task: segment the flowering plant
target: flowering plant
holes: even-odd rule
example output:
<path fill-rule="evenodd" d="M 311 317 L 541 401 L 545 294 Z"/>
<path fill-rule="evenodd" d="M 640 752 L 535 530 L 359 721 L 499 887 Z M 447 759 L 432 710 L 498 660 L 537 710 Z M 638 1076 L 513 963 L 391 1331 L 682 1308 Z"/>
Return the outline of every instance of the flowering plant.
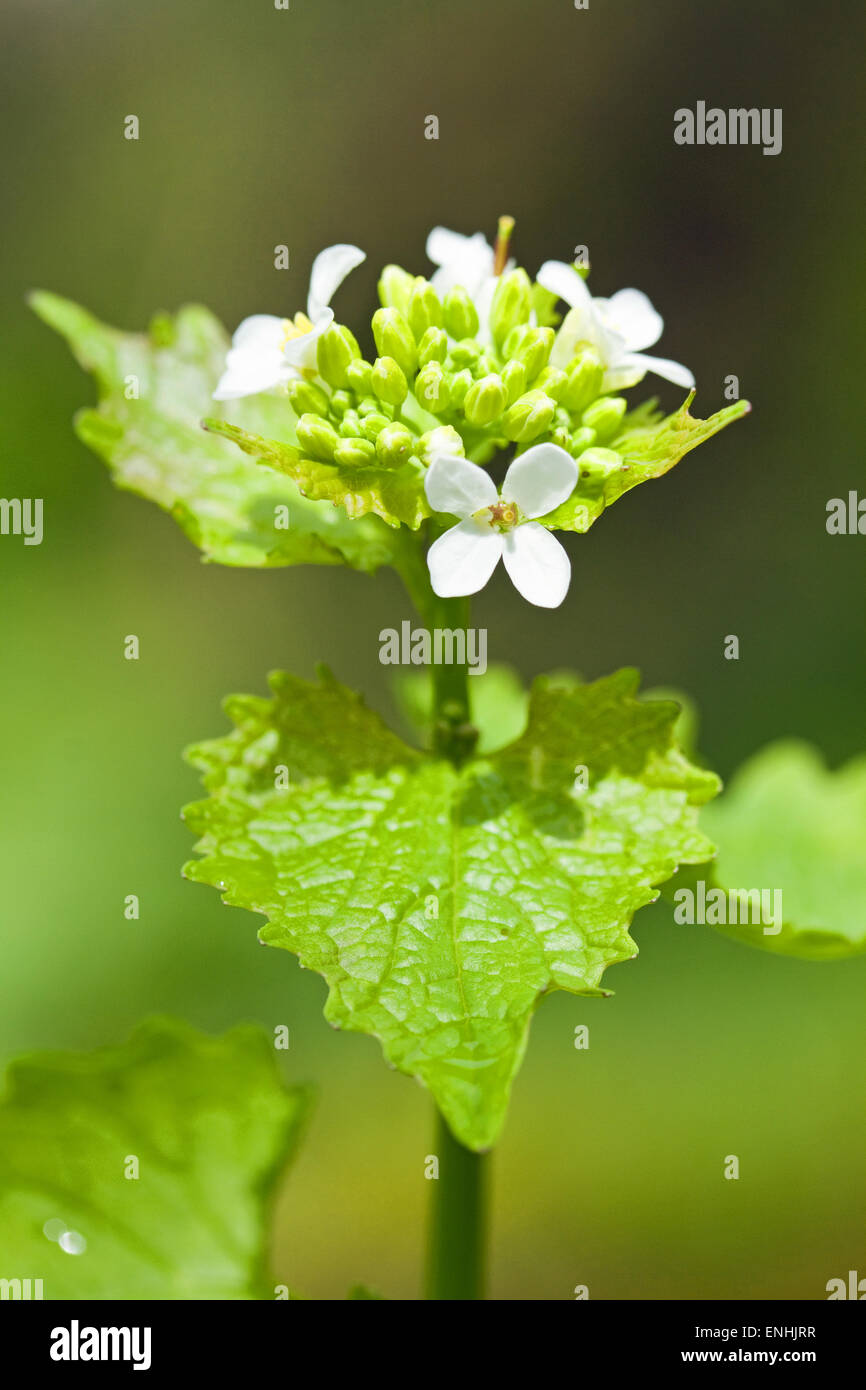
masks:
<path fill-rule="evenodd" d="M 629 669 L 588 685 L 564 676 L 538 679 L 503 740 L 474 711 L 465 659 L 433 666 L 427 747 L 409 746 L 326 670 L 312 683 L 277 673 L 270 697 L 234 697 L 226 703 L 233 731 L 189 750 L 208 795 L 185 812 L 201 856 L 186 868 L 187 877 L 216 886 L 228 902 L 265 915 L 261 940 L 290 950 L 329 982 L 326 1016 L 336 1026 L 374 1034 L 390 1063 L 430 1088 L 440 1119 L 429 1285 L 431 1297 L 477 1297 L 483 1256 L 483 1154 L 498 1138 L 536 1004 L 551 989 L 600 997 L 605 968 L 636 955 L 630 920 L 682 866 L 702 864 L 714 854 L 697 812 L 719 790 L 717 778 L 678 749 L 676 703 L 638 698 L 638 675 Z M 381 274 L 369 356 L 330 307 L 341 281 L 365 256 L 351 244 L 330 247 L 313 264 L 306 313 L 245 318 L 230 341 L 206 309 L 157 316 L 146 336 L 121 334 L 53 294 L 34 295 L 35 310 L 64 335 L 100 384 L 100 405 L 77 416 L 78 434 L 108 462 L 118 484 L 152 499 L 172 514 L 209 560 L 229 565 L 341 564 L 368 573 L 388 564 L 398 572 L 424 623 L 453 636 L 468 626 L 468 598 L 486 584 L 500 559 L 523 599 L 548 609 L 564 602 L 571 576 L 568 554 L 553 532 L 583 533 L 628 491 L 667 472 L 689 451 L 750 409 L 738 400 L 704 420 L 690 414 L 695 382 L 687 367 L 645 353 L 661 335 L 662 320 L 644 293 L 626 288 L 605 299 L 589 295 L 585 267 L 547 260 L 534 278 L 510 258 L 511 219 L 502 218 L 495 243 L 436 228 L 429 237 L 430 279 L 389 264 Z M 777 941 L 737 928 L 732 934 L 770 949 L 828 956 L 864 946 L 847 927 L 810 920 L 805 934 L 787 918 Z M 650 400 L 633 407 L 621 393 L 654 372 L 690 393 L 668 417 Z M 508 455 L 501 487 L 493 478 Z"/>

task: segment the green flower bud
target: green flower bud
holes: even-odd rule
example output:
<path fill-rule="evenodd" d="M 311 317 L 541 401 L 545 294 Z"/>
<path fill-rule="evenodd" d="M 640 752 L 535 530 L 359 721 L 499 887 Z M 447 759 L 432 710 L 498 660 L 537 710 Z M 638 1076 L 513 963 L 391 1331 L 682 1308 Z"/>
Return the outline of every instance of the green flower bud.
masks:
<path fill-rule="evenodd" d="M 387 416 L 380 413 L 368 413 L 363 419 L 361 425 L 361 431 L 364 437 L 374 443 L 380 432 L 385 428 L 392 423 Z"/>
<path fill-rule="evenodd" d="M 566 446 L 576 459 L 583 451 L 595 444 L 596 434 L 595 430 L 587 427 L 581 427 L 574 431 L 571 436 L 570 444 Z"/>
<path fill-rule="evenodd" d="M 353 438 L 357 436 L 361 433 L 361 424 L 359 414 L 353 409 L 348 409 L 343 415 L 339 429 L 340 435 L 347 438 Z"/>
<path fill-rule="evenodd" d="M 503 356 L 507 359 L 511 359 L 515 357 L 526 334 L 531 331 L 531 324 L 519 324 L 509 332 L 503 344 L 502 349 Z"/>
<path fill-rule="evenodd" d="M 472 301 L 466 290 L 460 286 L 456 286 L 448 292 L 443 302 L 443 324 L 449 335 L 456 340 L 476 337 L 479 325 L 478 314 Z"/>
<path fill-rule="evenodd" d="M 371 392 L 371 382 L 372 364 L 362 359 L 351 361 L 346 370 L 347 386 L 359 396 L 369 396 Z"/>
<path fill-rule="evenodd" d="M 528 443 L 544 432 L 551 423 L 556 407 L 556 402 L 542 391 L 530 391 L 521 397 L 508 409 L 503 418 L 502 429 L 507 438 L 518 443 Z"/>
<path fill-rule="evenodd" d="M 361 358 L 361 352 L 356 340 L 348 328 L 333 322 L 319 337 L 317 347 L 317 363 L 319 374 L 332 387 L 345 389 L 348 385 L 347 369 L 350 363 Z"/>
<path fill-rule="evenodd" d="M 515 326 L 529 321 L 531 310 L 531 283 L 525 271 L 520 268 L 500 277 L 493 299 L 490 314 L 490 329 L 495 345 L 501 346 Z"/>
<path fill-rule="evenodd" d="M 531 382 L 547 366 L 554 340 L 554 330 L 549 327 L 530 327 L 525 329 L 516 348 L 512 353 L 512 358 L 522 362 L 526 370 L 527 381 Z"/>
<path fill-rule="evenodd" d="M 336 390 L 330 398 L 330 405 L 331 413 L 341 418 L 352 405 L 354 399 L 352 393 L 346 390 Z"/>
<path fill-rule="evenodd" d="M 450 385 L 451 405 L 457 408 L 461 408 L 469 391 L 473 384 L 473 377 L 470 368 L 466 368 L 453 374 L 450 379 Z"/>
<path fill-rule="evenodd" d="M 308 456 L 321 461 L 332 461 L 339 438 L 333 426 L 316 414 L 308 413 L 301 416 L 297 424 L 297 435 L 299 444 L 304 453 Z"/>
<path fill-rule="evenodd" d="M 506 390 L 506 405 L 511 405 L 525 392 L 527 383 L 526 371 L 522 362 L 513 360 L 507 362 L 501 373 L 501 378 Z"/>
<path fill-rule="evenodd" d="M 392 307 L 378 309 L 372 318 L 372 327 L 378 353 L 380 358 L 387 357 L 393 358 L 407 378 L 413 376 L 417 369 L 418 361 L 417 348 L 414 337 L 408 323 L 400 311 Z"/>
<path fill-rule="evenodd" d="M 381 404 L 375 396 L 368 394 L 361 399 L 356 407 L 359 415 L 362 419 L 366 416 L 373 413 L 380 413 L 381 409 Z"/>
<path fill-rule="evenodd" d="M 396 265 L 390 264 L 384 267 L 378 285 L 378 291 L 381 304 L 385 307 L 393 307 L 405 314 L 408 307 L 409 299 L 415 284 L 415 277 Z"/>
<path fill-rule="evenodd" d="M 429 361 L 418 373 L 413 387 L 416 398 L 424 408 L 434 414 L 439 414 L 448 409 L 451 400 L 449 386 L 449 380 L 441 364 L 435 361 Z"/>
<path fill-rule="evenodd" d="M 499 417 L 506 405 L 506 391 L 501 378 L 495 374 L 490 374 L 475 382 L 467 392 L 463 405 L 465 416 L 472 425 L 486 426 Z"/>
<path fill-rule="evenodd" d="M 606 448 L 595 447 L 586 449 L 581 453 L 579 464 L 580 478 L 590 481 L 604 481 L 611 473 L 621 470 L 624 466 L 622 456 L 614 451 Z"/>
<path fill-rule="evenodd" d="M 362 467 L 369 466 L 376 461 L 376 450 L 373 443 L 363 438 L 340 439 L 335 447 L 334 456 L 334 462 L 341 466 L 348 467 Z"/>
<path fill-rule="evenodd" d="M 444 364 L 448 351 L 448 336 L 442 328 L 431 326 L 424 333 L 419 343 L 418 352 L 419 363 L 422 367 L 433 360 Z"/>
<path fill-rule="evenodd" d="M 571 444 L 571 433 L 567 426 L 558 425 L 551 431 L 551 442 L 570 452 Z"/>
<path fill-rule="evenodd" d="M 416 281 L 410 297 L 406 314 L 410 328 L 415 338 L 419 342 L 430 327 L 441 328 L 443 321 L 442 304 L 431 283 L 420 276 Z"/>
<path fill-rule="evenodd" d="M 448 358 L 448 364 L 457 370 L 467 367 L 474 367 L 481 357 L 481 349 L 474 339 L 468 338 L 457 343 L 451 348 Z"/>
<path fill-rule="evenodd" d="M 565 372 L 551 366 L 547 366 L 532 380 L 533 389 L 541 389 L 557 401 L 561 400 L 563 392 L 567 385 L 568 379 Z"/>
<path fill-rule="evenodd" d="M 604 370 L 599 356 L 595 349 L 587 344 L 580 348 L 566 369 L 567 377 L 567 385 L 560 399 L 567 408 L 575 412 L 584 410 L 600 393 Z"/>
<path fill-rule="evenodd" d="M 584 411 L 581 423 L 585 426 L 594 429 L 598 440 L 603 443 L 617 433 L 627 408 L 627 400 L 623 397 L 602 397 L 597 400 Z"/>
<path fill-rule="evenodd" d="M 389 423 L 378 435 L 375 445 L 377 459 L 382 466 L 388 468 L 398 468 L 410 458 L 415 446 L 415 438 L 406 427 L 398 423 Z"/>
<path fill-rule="evenodd" d="M 416 445 L 416 449 L 423 462 L 429 465 L 436 453 L 455 454 L 462 457 L 465 453 L 464 445 L 461 436 L 451 425 L 435 428 L 421 436 Z"/>
<path fill-rule="evenodd" d="M 388 355 L 377 358 L 373 368 L 371 381 L 373 392 L 380 400 L 394 406 L 401 405 L 409 392 L 406 377 L 397 362 Z"/>
<path fill-rule="evenodd" d="M 326 393 L 314 384 L 305 380 L 295 379 L 288 384 L 287 393 L 291 406 L 299 418 L 306 414 L 313 414 L 323 417 L 328 414 L 330 406 L 330 400 Z"/>

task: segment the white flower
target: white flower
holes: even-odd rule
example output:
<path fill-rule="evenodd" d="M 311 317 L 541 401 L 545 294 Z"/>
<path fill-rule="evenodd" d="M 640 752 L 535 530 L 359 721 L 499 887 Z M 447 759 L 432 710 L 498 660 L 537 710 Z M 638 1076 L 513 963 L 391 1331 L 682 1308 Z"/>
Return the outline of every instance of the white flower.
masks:
<path fill-rule="evenodd" d="M 333 295 L 351 270 L 365 260 L 365 253 L 353 245 L 337 244 L 324 250 L 315 258 L 311 272 L 306 315 L 298 312 L 293 320 L 263 314 L 250 316 L 242 321 L 235 333 L 226 360 L 226 367 L 214 393 L 214 400 L 228 400 L 262 392 L 298 376 L 303 369 L 315 367 L 317 339 L 335 319 L 329 304 Z"/>
<path fill-rule="evenodd" d="M 550 360 L 553 366 L 564 367 L 571 360 L 579 343 L 588 341 L 597 350 L 606 369 L 601 390 L 606 393 L 637 384 L 649 370 L 681 387 L 692 388 L 695 383 L 693 375 L 684 365 L 668 360 L 648 355 L 642 351 L 657 342 L 663 330 L 663 321 L 646 295 L 635 289 L 623 289 L 608 299 L 592 297 L 582 277 L 573 266 L 557 261 L 547 261 L 539 269 L 537 279 L 542 286 L 566 302 L 571 307 L 557 334 Z"/>
<path fill-rule="evenodd" d="M 442 598 L 474 594 L 486 584 L 501 556 L 512 582 L 524 598 L 538 606 L 552 608 L 561 605 L 570 584 L 570 560 L 560 543 L 535 518 L 543 516 L 566 500 L 572 493 L 579 475 L 577 463 L 563 448 L 544 442 L 529 449 L 509 464 L 500 496 L 488 472 L 463 457 L 440 453 L 435 456 L 425 478 L 425 491 L 432 510 L 461 517 L 460 522 L 437 539 L 428 551 L 427 559 L 433 591 Z"/>
<path fill-rule="evenodd" d="M 431 278 L 431 284 L 441 299 L 456 286 L 464 287 L 475 306 L 480 323 L 479 340 L 487 340 L 489 312 L 499 277 L 494 273 L 495 251 L 481 232 L 468 236 L 435 226 L 429 234 L 426 246 L 426 255 L 438 267 Z M 515 261 L 511 258 L 504 268 L 503 274 L 514 267 Z"/>

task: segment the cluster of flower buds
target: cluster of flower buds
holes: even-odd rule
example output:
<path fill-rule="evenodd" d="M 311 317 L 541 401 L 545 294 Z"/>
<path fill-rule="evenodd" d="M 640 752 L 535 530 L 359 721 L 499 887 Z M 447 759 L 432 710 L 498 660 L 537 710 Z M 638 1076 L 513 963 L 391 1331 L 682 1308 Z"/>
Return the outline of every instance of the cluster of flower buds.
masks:
<path fill-rule="evenodd" d="M 317 385 L 311 373 L 287 384 L 289 398 L 297 417 L 298 445 L 312 458 L 349 467 L 399 468 L 414 457 L 426 464 L 436 450 L 470 454 L 480 462 L 516 445 L 516 453 L 535 443 L 552 441 L 580 460 L 601 474 L 618 465 L 620 459 L 605 447 L 616 435 L 626 409 L 625 397 L 601 394 L 604 366 L 591 344 L 581 344 L 563 370 L 549 364 L 556 331 L 534 322 L 532 284 L 524 269 L 514 269 L 500 275 L 484 325 L 468 291 L 457 285 L 440 298 L 430 281 L 392 265 L 385 268 L 379 283 L 380 308 L 371 319 L 377 356 L 367 362 L 354 336 L 346 326 L 333 322 L 318 338 L 316 346 Z"/>

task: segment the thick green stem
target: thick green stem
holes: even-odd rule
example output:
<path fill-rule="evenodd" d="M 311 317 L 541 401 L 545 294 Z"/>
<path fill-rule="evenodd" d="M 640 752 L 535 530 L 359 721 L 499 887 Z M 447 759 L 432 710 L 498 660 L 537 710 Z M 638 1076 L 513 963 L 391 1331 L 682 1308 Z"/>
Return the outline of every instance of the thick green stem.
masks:
<path fill-rule="evenodd" d="M 487 1158 L 465 1148 L 454 1138 L 442 1116 L 437 1111 L 437 1129 L 434 1148 L 439 1163 L 438 1180 L 433 1182 L 428 1245 L 426 1298 L 430 1300 L 478 1300 L 484 1297 L 486 1231 Z"/>
<path fill-rule="evenodd" d="M 438 1175 L 432 1184 L 425 1295 L 430 1300 L 475 1300 L 483 1298 L 486 1236 L 486 1158 L 460 1145 L 437 1110 L 437 1128 L 433 1151 L 438 1161 Z M 471 722 L 467 665 L 455 662 L 433 665 L 433 751 L 459 766 L 473 751 L 478 734 Z M 410 560 L 402 571 L 405 584 L 428 629 L 467 630 L 470 619 L 470 606 L 468 598 L 442 599 L 432 592 L 426 570 Z"/>

